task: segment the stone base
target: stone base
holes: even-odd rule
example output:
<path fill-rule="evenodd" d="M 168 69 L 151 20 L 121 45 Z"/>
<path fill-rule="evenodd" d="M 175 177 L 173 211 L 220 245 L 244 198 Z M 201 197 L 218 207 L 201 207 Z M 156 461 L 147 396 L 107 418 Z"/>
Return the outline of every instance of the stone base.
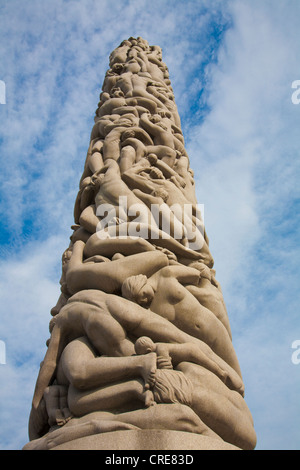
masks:
<path fill-rule="evenodd" d="M 60 445 L 50 450 L 116 450 L 120 451 L 125 450 L 241 450 L 232 445 L 221 440 L 186 432 L 158 430 L 122 430 L 89 436 L 74 440 Z"/>

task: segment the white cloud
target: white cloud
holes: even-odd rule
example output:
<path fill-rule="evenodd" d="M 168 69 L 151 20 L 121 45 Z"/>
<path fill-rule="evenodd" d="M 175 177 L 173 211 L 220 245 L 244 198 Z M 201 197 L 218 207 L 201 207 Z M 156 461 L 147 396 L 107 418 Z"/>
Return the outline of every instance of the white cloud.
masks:
<path fill-rule="evenodd" d="M 60 263 L 61 255 L 65 247 L 65 240 L 58 237 L 52 237 L 44 242 L 24 244 L 22 252 L 17 253 L 1 261 L 0 268 L 0 276 L 1 290 L 0 294 L 1 316 L 1 340 L 5 342 L 6 348 L 6 364 L 0 366 L 0 400 L 1 404 L 0 415 L 1 428 L 5 431 L 1 438 L 1 447 L 9 449 L 20 449 L 28 440 L 27 426 L 30 410 L 31 401 L 40 363 L 46 352 L 46 341 L 49 337 L 49 322 L 51 318 L 50 311 L 55 304 L 60 294 L 58 274 L 61 268 Z"/>
<path fill-rule="evenodd" d="M 299 110 L 291 104 L 291 82 L 298 77 L 297 61 L 299 42 L 294 18 L 299 6 L 292 2 L 277 2 L 275 8 L 268 2 L 231 2 L 234 15 L 234 28 L 228 31 L 220 52 L 218 62 L 210 68 L 209 103 L 211 110 L 202 125 L 189 128 L 188 149 L 198 180 L 198 196 L 205 205 L 205 222 L 216 264 L 217 276 L 222 285 L 232 325 L 235 346 L 246 380 L 246 397 L 258 427 L 258 448 L 293 448 L 298 446 L 296 421 L 299 416 L 299 406 L 295 407 L 299 390 L 296 384 L 297 368 L 291 365 L 290 345 L 294 336 L 300 336 L 298 316 L 299 290 L 297 286 L 299 278 L 297 231 L 299 223 L 295 205 L 299 196 L 299 139 L 298 132 L 300 120 Z"/>
<path fill-rule="evenodd" d="M 7 65 L 1 78 L 7 85 L 7 104 L 1 107 L 1 185 L 3 197 L 2 215 L 15 244 L 5 245 L 1 267 L 1 323 L 0 338 L 7 343 L 7 365 L 0 366 L 1 386 L 1 402 L 8 405 L 1 409 L 1 447 L 14 448 L 22 446 L 27 434 L 27 416 L 39 362 L 43 359 L 48 331 L 49 312 L 59 295 L 60 257 L 68 242 L 74 202 L 84 162 L 94 115 L 110 52 L 126 37 L 140 35 L 163 48 L 163 58 L 169 67 L 176 100 L 183 122 L 187 147 L 196 176 L 198 201 L 205 204 L 205 221 L 219 280 L 223 288 L 234 334 L 234 341 L 246 383 L 247 401 L 257 423 L 263 446 L 275 447 L 296 445 L 295 431 L 296 398 L 299 394 L 295 388 L 297 366 L 290 364 L 290 343 L 297 338 L 297 314 L 299 301 L 297 279 L 296 215 L 291 208 L 298 194 L 299 154 L 299 107 L 291 104 L 292 82 L 300 77 L 298 68 L 300 47 L 298 30 L 299 4 L 295 1 L 239 1 L 186 1 L 116 1 L 112 9 L 110 1 L 67 2 L 59 0 L 43 3 L 33 0 L 29 3 L 13 0 L 1 6 L 2 19 L 0 49 L 0 61 Z M 232 19 L 232 25 L 221 38 L 220 49 L 210 27 L 217 24 L 226 29 Z M 197 107 L 204 103 L 211 108 L 204 121 Z M 192 105 L 195 113 L 191 118 L 189 110 Z"/>

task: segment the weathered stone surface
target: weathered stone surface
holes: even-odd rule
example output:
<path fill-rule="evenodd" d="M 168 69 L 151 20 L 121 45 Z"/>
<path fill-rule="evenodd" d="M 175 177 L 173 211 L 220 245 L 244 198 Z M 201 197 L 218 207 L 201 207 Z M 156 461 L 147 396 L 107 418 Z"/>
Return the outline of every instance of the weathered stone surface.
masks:
<path fill-rule="evenodd" d="M 200 436 L 195 434 L 176 431 L 144 430 L 137 431 L 118 431 L 111 433 L 86 437 L 69 442 L 64 445 L 59 445 L 51 450 L 107 450 L 107 449 L 120 451 L 121 450 L 212 450 L 241 450 L 236 447 L 223 441 L 205 436 Z"/>

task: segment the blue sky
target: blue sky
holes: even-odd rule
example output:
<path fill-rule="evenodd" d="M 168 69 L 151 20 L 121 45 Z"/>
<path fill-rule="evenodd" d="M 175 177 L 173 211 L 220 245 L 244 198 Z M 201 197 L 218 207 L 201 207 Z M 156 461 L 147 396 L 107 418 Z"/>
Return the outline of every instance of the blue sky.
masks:
<path fill-rule="evenodd" d="M 300 338 L 299 303 L 299 208 L 300 106 L 292 103 L 292 83 L 300 78 L 300 46 L 299 27 L 300 5 L 298 0 L 195 0 L 191 1 L 165 0 L 115 0 L 113 4 L 105 0 L 44 0 L 0 0 L 0 79 L 6 84 L 6 104 L 0 104 L 1 210 L 0 249 L 0 340 L 6 344 L 6 364 L 0 364 L 0 449 L 20 449 L 28 440 L 27 425 L 33 391 L 40 363 L 45 355 L 50 311 L 58 299 L 62 253 L 68 245 L 74 205 L 98 101 L 110 53 L 124 38 L 140 36 L 162 47 L 164 61 L 168 66 L 192 168 L 195 172 L 198 202 L 205 206 L 205 222 L 218 279 L 221 283 L 230 319 L 234 344 L 241 366 L 246 388 L 246 401 L 252 413 L 258 438 L 257 449 L 300 449 L 300 366 L 292 363 L 292 343 Z"/>

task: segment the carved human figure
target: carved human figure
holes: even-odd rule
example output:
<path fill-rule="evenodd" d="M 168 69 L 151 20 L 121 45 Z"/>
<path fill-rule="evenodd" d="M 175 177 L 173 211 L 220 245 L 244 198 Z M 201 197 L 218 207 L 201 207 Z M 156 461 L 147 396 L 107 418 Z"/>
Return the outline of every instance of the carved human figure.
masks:
<path fill-rule="evenodd" d="M 99 289 L 108 293 L 115 293 L 120 291 L 123 283 L 129 274 L 135 273 L 135 274 L 143 272 L 148 274 L 152 274 L 157 270 L 169 264 L 168 257 L 162 252 L 157 250 L 136 254 L 112 261 L 104 263 L 84 262 L 84 251 L 85 243 L 79 240 L 77 240 L 73 247 L 71 256 L 66 269 L 66 280 L 67 288 L 70 294 L 74 294 L 80 290 L 91 289 Z"/>
<path fill-rule="evenodd" d="M 95 197 L 100 188 L 101 182 L 101 178 L 96 173 L 90 177 L 86 177 L 81 183 L 81 187 L 77 195 L 74 208 L 74 219 L 75 223 L 79 223 L 80 217 L 83 211 L 89 206 L 94 203 Z"/>
<path fill-rule="evenodd" d="M 175 161 L 173 166 L 173 170 L 177 172 L 180 177 L 186 182 L 182 190 L 187 200 L 189 200 L 193 204 L 197 204 L 197 200 L 195 192 L 195 188 L 194 173 L 191 169 L 189 165 L 189 159 L 184 155 L 178 155 Z"/>
<path fill-rule="evenodd" d="M 97 235 L 100 239 L 104 239 L 108 238 L 118 240 L 119 238 L 130 237 L 134 239 L 143 238 L 156 245 L 157 248 L 167 249 L 169 251 L 173 252 L 177 257 L 181 257 L 190 261 L 201 260 L 205 261 L 205 257 L 200 253 L 185 246 L 179 241 L 173 238 L 161 230 L 155 225 L 146 224 L 139 221 L 134 220 L 127 223 L 122 223 L 115 225 L 111 225 L 102 230 L 98 231 Z"/>
<path fill-rule="evenodd" d="M 238 391 L 244 397 L 244 385 L 240 376 L 224 361 L 218 356 L 209 356 L 195 344 L 190 342 L 178 344 L 179 343 L 154 343 L 150 337 L 139 337 L 135 343 L 135 353 L 144 355 L 146 354 L 155 352 L 157 356 L 157 362 L 158 368 L 176 368 L 177 365 L 182 362 L 191 362 L 199 365 L 214 373 L 218 377 L 231 389 Z"/>
<path fill-rule="evenodd" d="M 232 338 L 231 329 L 226 307 L 221 289 L 215 280 L 213 272 L 204 264 L 200 262 L 195 263 L 190 265 L 198 268 L 201 274 L 200 281 L 198 286 L 190 285 L 185 285 L 186 288 L 200 303 L 202 305 L 211 311 L 222 323 L 225 327 L 231 339 Z"/>
<path fill-rule="evenodd" d="M 216 317 L 212 312 L 198 302 L 196 298 L 187 290 L 183 284 L 198 285 L 200 278 L 200 272 L 196 269 L 184 266 L 176 265 L 163 268 L 152 275 L 149 279 L 144 275 L 133 276 L 125 281 L 122 286 L 122 296 L 136 302 L 140 305 L 150 308 L 154 312 L 162 316 L 187 333 L 200 339 L 205 342 L 241 376 L 241 372 L 233 345 L 228 333 L 224 326 Z"/>
<path fill-rule="evenodd" d="M 153 101 L 148 98 L 136 96 L 136 97 L 125 98 L 124 94 L 120 88 L 114 87 L 112 90 L 111 95 L 107 93 L 102 93 L 100 102 L 96 114 L 97 117 L 101 117 L 107 115 L 116 114 L 122 107 L 125 113 L 126 108 L 133 107 L 136 109 L 138 117 L 142 112 L 147 111 L 154 115 L 157 111 L 157 105 Z M 99 120 L 96 118 L 96 122 Z"/>
<path fill-rule="evenodd" d="M 140 162 L 134 165 L 133 167 L 122 174 L 122 178 L 132 190 L 137 189 L 143 193 L 150 194 L 162 189 L 165 191 L 168 196 L 165 202 L 171 207 L 174 212 L 179 212 L 179 216 L 184 222 L 185 228 L 187 229 L 190 248 L 201 253 L 203 261 L 211 268 L 214 262 L 210 252 L 205 234 L 203 221 L 199 216 L 199 209 L 188 201 L 182 191 L 176 177 L 169 172 L 169 174 L 165 173 L 167 177 L 165 177 L 161 166 L 162 164 L 158 159 L 155 164 L 161 167 L 151 166 L 152 159 L 143 158 Z"/>
<path fill-rule="evenodd" d="M 93 347 L 86 337 L 81 337 L 70 342 L 64 349 L 57 367 L 56 380 L 57 384 L 46 387 L 43 396 L 45 402 L 49 426 L 57 425 L 62 426 L 68 422 L 73 416 L 82 416 L 90 411 L 103 411 L 116 408 L 120 409 L 123 401 L 124 404 L 133 399 L 143 400 L 145 406 L 153 405 L 153 394 L 149 390 L 154 383 L 154 377 L 156 369 L 156 353 L 144 355 L 125 357 L 117 357 L 97 356 Z M 42 408 L 38 416 L 40 420 L 40 428 L 44 428 L 44 412 Z M 120 381 L 118 385 L 108 385 Z"/>
<path fill-rule="evenodd" d="M 135 430 L 148 429 L 163 430 L 167 429 L 192 433 L 215 439 L 222 445 L 222 439 L 205 425 L 195 413 L 187 406 L 177 403 L 172 404 L 163 404 L 121 413 L 103 412 L 96 412 L 90 413 L 82 417 L 74 417 L 63 426 L 52 430 L 44 436 L 27 443 L 22 450 L 49 450 L 67 442 L 93 435 L 122 430 Z"/>
<path fill-rule="evenodd" d="M 171 124 L 167 125 L 165 121 L 170 121 L 163 118 L 159 113 L 151 116 L 149 113 L 143 113 L 140 119 L 140 124 L 153 138 L 154 145 L 164 145 L 180 152 L 185 153 L 185 149 L 184 144 L 181 139 L 175 136 L 173 127 Z"/>
<path fill-rule="evenodd" d="M 218 362 L 218 357 L 207 344 L 197 338 L 186 333 L 161 316 L 126 299 L 116 295 L 107 294 L 99 290 L 90 289 L 79 292 L 71 297 L 68 302 L 51 321 L 51 336 L 49 344 L 37 381 L 33 400 L 32 417 L 32 425 L 34 430 L 34 417 L 40 404 L 45 389 L 50 383 L 57 366 L 58 361 L 64 348 L 68 342 L 81 336 L 87 336 L 89 340 L 98 353 L 110 356 L 130 356 L 135 353 L 134 344 L 128 337 L 128 335 L 138 338 L 142 336 L 148 336 L 155 342 L 185 343 L 190 342 L 195 344 L 214 360 Z"/>
<path fill-rule="evenodd" d="M 149 251 L 154 251 L 156 250 L 155 246 L 145 239 L 141 238 L 132 238 L 128 237 L 120 238 L 109 238 L 103 239 L 99 238 L 98 233 L 93 233 L 95 234 L 91 235 L 85 244 L 84 249 L 84 256 L 88 258 L 95 255 L 104 255 L 110 258 L 116 254 L 116 253 L 120 253 L 126 256 L 142 253 Z"/>
<path fill-rule="evenodd" d="M 121 42 L 121 43 L 117 48 L 112 51 L 109 57 L 110 67 L 111 67 L 116 63 L 123 63 L 126 61 L 128 52 L 132 46 L 132 44 L 129 40 L 125 40 Z"/>
<path fill-rule="evenodd" d="M 128 58 L 130 59 L 134 58 L 138 62 L 140 66 L 141 72 L 147 72 L 155 81 L 160 82 L 165 86 L 165 80 L 164 82 L 165 74 L 164 76 L 165 68 L 161 61 L 157 59 L 157 57 L 153 53 L 144 50 L 137 46 L 133 46 L 128 52 Z"/>
<path fill-rule="evenodd" d="M 103 84 L 102 88 L 103 92 L 108 93 L 110 93 L 112 89 L 116 84 L 119 79 L 123 69 L 123 63 L 116 63 L 112 65 L 112 66 L 106 73 Z"/>
<path fill-rule="evenodd" d="M 120 173 L 120 168 L 117 162 L 110 158 L 101 169 L 94 177 L 97 182 L 97 188 L 93 191 L 94 197 L 94 203 L 83 208 L 83 202 L 80 202 L 80 208 L 83 209 L 79 217 L 79 222 L 81 226 L 91 233 L 99 232 L 106 226 L 105 221 L 109 222 L 117 217 L 120 221 L 125 222 L 136 217 L 139 213 L 139 222 L 144 223 L 150 226 L 157 227 L 155 220 L 147 206 L 141 204 L 141 200 L 131 191 L 121 178 Z M 99 233 L 99 237 L 102 235 Z"/>
<path fill-rule="evenodd" d="M 155 191 L 151 194 L 146 194 L 141 191 L 137 189 L 132 192 L 150 209 L 156 223 L 159 228 L 169 236 L 174 238 L 187 247 L 189 246 L 187 235 L 187 231 L 184 225 L 182 220 L 178 219 L 166 202 L 168 198 L 168 193 L 163 190 L 159 191 Z"/>
<path fill-rule="evenodd" d="M 147 145 L 137 138 L 135 132 L 131 129 L 124 132 L 122 138 L 121 147 L 130 146 L 135 150 L 135 161 L 132 163 L 137 163 L 144 157 L 146 157 L 150 154 L 155 154 L 159 159 L 165 163 L 171 168 L 173 167 L 179 152 L 171 148 L 164 145 Z M 123 174 L 125 170 L 121 172 Z"/>
<path fill-rule="evenodd" d="M 185 344 L 155 344 L 148 338 L 139 338 L 135 344 L 136 351 L 143 354 L 156 352 L 158 356 L 158 361 L 160 365 L 155 374 L 155 381 L 153 386 L 154 398 L 158 403 L 168 400 L 169 393 L 174 402 L 188 404 L 213 431 L 218 431 L 219 435 L 227 441 L 244 449 L 254 449 L 256 442 L 256 435 L 254 431 L 251 413 L 241 395 L 237 391 L 226 388 L 217 378 L 217 374 L 213 374 L 211 370 L 201 364 L 202 358 L 196 346 L 189 343 Z M 208 381 L 214 398 L 208 397 Z M 168 365 L 168 357 L 172 361 L 175 371 Z M 214 395 L 222 395 L 219 402 Z M 218 416 L 218 422 L 216 422 L 215 416 Z M 204 376 L 208 380 L 203 380 Z"/>
<path fill-rule="evenodd" d="M 154 384 L 154 379 L 156 368 L 156 354 L 122 357 L 97 356 L 95 350 L 86 337 L 82 337 L 70 342 L 63 351 L 57 373 L 57 382 L 69 385 L 68 396 L 68 403 L 71 413 L 75 416 L 81 416 L 94 411 L 105 411 L 117 409 L 119 410 L 132 400 L 142 401 L 144 406 L 151 406 L 153 402 L 153 395 L 149 390 Z"/>
<path fill-rule="evenodd" d="M 253 424 L 253 418 L 245 401 L 238 392 L 231 390 L 222 383 L 216 376 L 206 369 L 198 365 L 187 362 L 183 362 L 177 366 L 177 369 L 184 373 L 193 385 L 193 399 L 191 407 L 207 426 L 214 431 L 227 442 L 229 442 L 244 450 L 251 450 L 255 448 L 257 438 Z"/>
<path fill-rule="evenodd" d="M 151 92 L 146 91 L 150 85 L 153 86 L 155 82 L 150 75 L 144 76 L 138 73 L 140 70 L 140 66 L 137 61 L 132 59 L 129 63 L 125 63 L 122 71 L 122 75 L 116 78 L 114 85 L 115 87 L 119 87 L 123 92 L 126 98 L 131 97 L 138 96 L 152 100 L 159 108 L 163 109 L 167 109 L 166 105 L 157 97 Z M 161 87 L 161 82 L 157 84 Z"/>
<path fill-rule="evenodd" d="M 141 202 L 121 179 L 120 169 L 118 163 L 110 158 L 98 174 L 98 176 L 101 180 L 100 186 L 95 196 L 96 213 L 99 217 L 105 214 L 107 205 L 113 206 L 116 210 L 121 208 L 122 202 L 121 198 L 125 198 L 124 203 L 126 203 L 124 210 L 122 213 L 126 221 L 133 217 L 135 214 L 134 207 L 138 209 L 140 215 L 139 219 L 141 223 L 146 223 L 150 225 L 156 226 L 155 220 L 147 206 L 141 204 Z M 102 205 L 103 210 L 101 213 L 100 211 Z M 100 226 L 97 229 L 96 229 L 100 230 Z M 105 228 L 102 225 L 101 228 Z"/>

